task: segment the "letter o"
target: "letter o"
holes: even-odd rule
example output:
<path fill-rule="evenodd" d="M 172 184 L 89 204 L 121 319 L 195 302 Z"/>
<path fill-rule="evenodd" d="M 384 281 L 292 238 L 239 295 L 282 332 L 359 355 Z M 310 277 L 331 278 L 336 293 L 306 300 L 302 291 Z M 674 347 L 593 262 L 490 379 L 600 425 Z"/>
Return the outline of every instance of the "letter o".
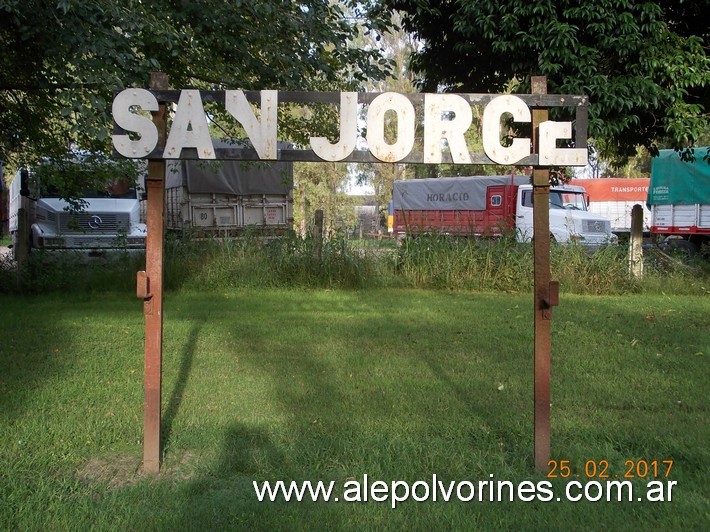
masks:
<path fill-rule="evenodd" d="M 426 501 L 429 497 L 430 491 L 429 485 L 425 482 L 420 480 L 415 482 L 412 486 L 411 491 L 411 495 L 412 499 L 418 502 Z M 422 485 L 424 489 L 424 495 L 417 495 L 417 488 Z"/>
<path fill-rule="evenodd" d="M 472 500 L 475 496 L 475 491 L 474 486 L 471 482 L 467 481 L 459 482 L 456 488 L 457 494 L 457 498 L 462 502 L 467 502 Z M 462 487 L 467 486 L 469 490 L 469 496 L 465 499 L 462 493 Z"/>
<path fill-rule="evenodd" d="M 602 487 L 600 483 L 595 481 L 591 481 L 586 484 L 584 489 L 585 495 L 585 500 L 592 502 L 599 501 L 603 496 L 603 492 Z M 596 487 L 597 493 L 596 497 L 594 499 L 590 494 L 590 486 Z"/>
<path fill-rule="evenodd" d="M 367 141 L 370 152 L 378 159 L 384 162 L 396 162 L 406 157 L 412 150 L 415 140 L 415 112 L 413 104 L 404 95 L 390 92 L 381 94 L 374 99 L 368 108 L 367 117 Z M 385 113 L 390 110 L 397 114 L 397 141 L 393 144 L 388 144 L 385 139 Z"/>

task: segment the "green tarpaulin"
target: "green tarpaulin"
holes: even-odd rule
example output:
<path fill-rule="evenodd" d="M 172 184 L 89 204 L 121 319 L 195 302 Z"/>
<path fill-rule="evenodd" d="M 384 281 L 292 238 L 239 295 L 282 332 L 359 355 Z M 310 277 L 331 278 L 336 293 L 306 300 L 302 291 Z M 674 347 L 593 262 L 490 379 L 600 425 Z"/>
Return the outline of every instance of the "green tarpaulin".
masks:
<path fill-rule="evenodd" d="M 652 205 L 683 204 L 710 204 L 710 165 L 708 161 L 703 159 L 708 149 L 704 148 L 695 148 L 695 162 L 683 162 L 678 153 L 673 150 L 660 150 L 659 156 L 652 159 L 651 177 L 647 204 Z"/>

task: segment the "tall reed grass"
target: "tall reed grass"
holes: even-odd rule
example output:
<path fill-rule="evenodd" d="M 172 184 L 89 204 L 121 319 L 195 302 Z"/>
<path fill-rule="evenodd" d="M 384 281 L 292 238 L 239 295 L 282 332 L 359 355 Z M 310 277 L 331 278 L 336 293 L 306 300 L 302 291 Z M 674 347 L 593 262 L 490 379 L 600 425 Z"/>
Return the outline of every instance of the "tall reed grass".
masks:
<path fill-rule="evenodd" d="M 193 288 L 215 289 L 241 287 L 289 287 L 360 288 L 379 284 L 391 268 L 374 253 L 359 253 L 345 238 L 334 238 L 319 242 L 310 237 L 304 239 L 291 235 L 267 239 L 254 236 L 233 240 L 219 240 L 193 241 L 180 238 L 169 239 L 166 246 L 166 288 L 178 288 L 188 285 Z"/>
<path fill-rule="evenodd" d="M 168 236 L 165 245 L 165 286 L 169 291 L 184 288 L 217 290 L 241 287 L 281 287 L 357 289 L 371 287 L 402 287 L 481 291 L 531 292 L 533 287 L 533 247 L 507 239 L 481 240 L 432 235 L 407 240 L 395 246 L 393 241 L 351 240 L 344 237 L 335 237 L 321 241 L 289 235 L 265 239 L 255 234 L 234 240 L 195 240 L 185 237 Z M 551 250 L 551 278 L 559 280 L 562 292 L 581 294 L 673 293 L 678 294 L 710 294 L 710 260 L 699 258 L 691 261 L 653 251 L 646 254 L 644 278 L 637 279 L 629 275 L 626 247 L 611 246 L 592 252 L 580 246 L 553 244 Z M 83 291 L 87 292 L 126 291 L 135 290 L 135 272 L 144 268 L 144 255 L 121 253 L 96 260 L 72 253 L 54 254 L 34 252 L 20 271 L 6 258 L 0 266 L 0 290 L 7 292 Z"/>
<path fill-rule="evenodd" d="M 443 235 L 431 235 L 405 241 L 398 254 L 397 272 L 408 285 L 418 287 L 458 289 L 484 291 L 533 291 L 533 249 L 531 245 L 518 243 L 511 239 L 483 240 L 454 238 Z M 641 280 L 629 275 L 627 248 L 620 246 L 609 246 L 593 251 L 581 246 L 552 243 L 550 254 L 552 278 L 560 282 L 561 289 L 569 293 L 598 295 L 664 291 L 681 294 L 695 294 L 710 293 L 710 262 L 701 258 L 690 261 L 684 257 L 670 256 L 653 249 L 647 251 L 645 262 L 645 275 Z"/>

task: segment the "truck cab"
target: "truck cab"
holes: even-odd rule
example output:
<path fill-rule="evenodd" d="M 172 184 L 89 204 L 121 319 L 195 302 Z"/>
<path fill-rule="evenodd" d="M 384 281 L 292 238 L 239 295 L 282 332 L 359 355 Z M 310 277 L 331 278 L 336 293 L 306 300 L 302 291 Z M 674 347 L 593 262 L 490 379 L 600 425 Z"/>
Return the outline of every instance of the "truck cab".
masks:
<path fill-rule="evenodd" d="M 43 191 L 29 171 L 18 171 L 10 186 L 10 226 L 15 254 L 21 246 L 18 239 L 27 238 L 26 244 L 32 249 L 87 251 L 89 255 L 99 255 L 110 249 L 135 250 L 144 249 L 147 230 L 145 224 L 140 221 L 139 191 L 137 185 L 116 181 L 99 190 L 86 190 L 81 193 L 80 208 L 76 210 L 51 187 Z M 20 227 L 24 223 L 28 229 L 26 235 L 21 234 Z M 27 218 L 24 222 L 20 219 L 21 215 Z"/>
<path fill-rule="evenodd" d="M 616 238 L 611 231 L 611 222 L 607 219 L 588 211 L 585 195 L 585 190 L 582 186 L 564 185 L 550 187 L 549 211 L 550 229 L 551 237 L 558 243 L 576 243 L 589 247 L 596 247 L 615 242 Z M 517 193 L 516 230 L 518 241 L 523 242 L 531 241 L 533 233 L 533 187 L 529 184 L 519 185 Z"/>

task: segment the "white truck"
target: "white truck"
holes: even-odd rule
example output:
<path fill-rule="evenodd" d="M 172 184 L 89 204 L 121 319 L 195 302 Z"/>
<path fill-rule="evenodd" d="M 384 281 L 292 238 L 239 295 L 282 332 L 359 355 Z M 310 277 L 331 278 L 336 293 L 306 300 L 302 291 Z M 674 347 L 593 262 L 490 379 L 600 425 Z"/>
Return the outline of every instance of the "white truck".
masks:
<path fill-rule="evenodd" d="M 196 160 L 176 160 L 166 163 L 166 197 L 165 226 L 168 231 L 187 232 L 192 238 L 233 238 L 247 233 L 263 236 L 271 236 L 285 233 L 293 229 L 293 162 L 200 161 Z M 213 139 L 214 145 L 231 146 L 227 141 Z"/>
<path fill-rule="evenodd" d="M 16 260 L 22 249 L 75 250 L 87 252 L 89 256 L 98 256 L 109 250 L 145 250 L 146 225 L 140 221 L 140 206 L 138 186 L 117 181 L 110 184 L 105 189 L 84 191 L 81 198 L 82 208 L 77 211 L 71 208 L 70 204 L 49 188 L 43 188 L 30 170 L 22 169 L 16 173 L 9 187 L 9 229 L 13 245 L 13 254 Z"/>
<path fill-rule="evenodd" d="M 569 185 L 582 186 L 586 190 L 588 207 L 588 211 L 610 219 L 612 232 L 618 235 L 629 234 L 631 230 L 631 211 L 637 203 L 643 206 L 643 233 L 649 233 L 651 224 L 651 210 L 645 206 L 649 188 L 650 178 L 597 178 L 593 179 L 574 179 L 570 181 Z"/>
<path fill-rule="evenodd" d="M 394 182 L 393 199 L 393 234 L 398 235 L 413 235 L 434 232 L 463 236 L 487 236 L 494 237 L 513 233 L 519 242 L 530 242 L 533 235 L 533 190 L 529 176 L 515 176 L 477 176 L 404 180 Z M 573 242 L 590 247 L 596 247 L 617 241 L 609 220 L 601 216 L 588 212 L 584 187 L 566 185 L 550 187 L 550 236 L 559 243 Z"/>

